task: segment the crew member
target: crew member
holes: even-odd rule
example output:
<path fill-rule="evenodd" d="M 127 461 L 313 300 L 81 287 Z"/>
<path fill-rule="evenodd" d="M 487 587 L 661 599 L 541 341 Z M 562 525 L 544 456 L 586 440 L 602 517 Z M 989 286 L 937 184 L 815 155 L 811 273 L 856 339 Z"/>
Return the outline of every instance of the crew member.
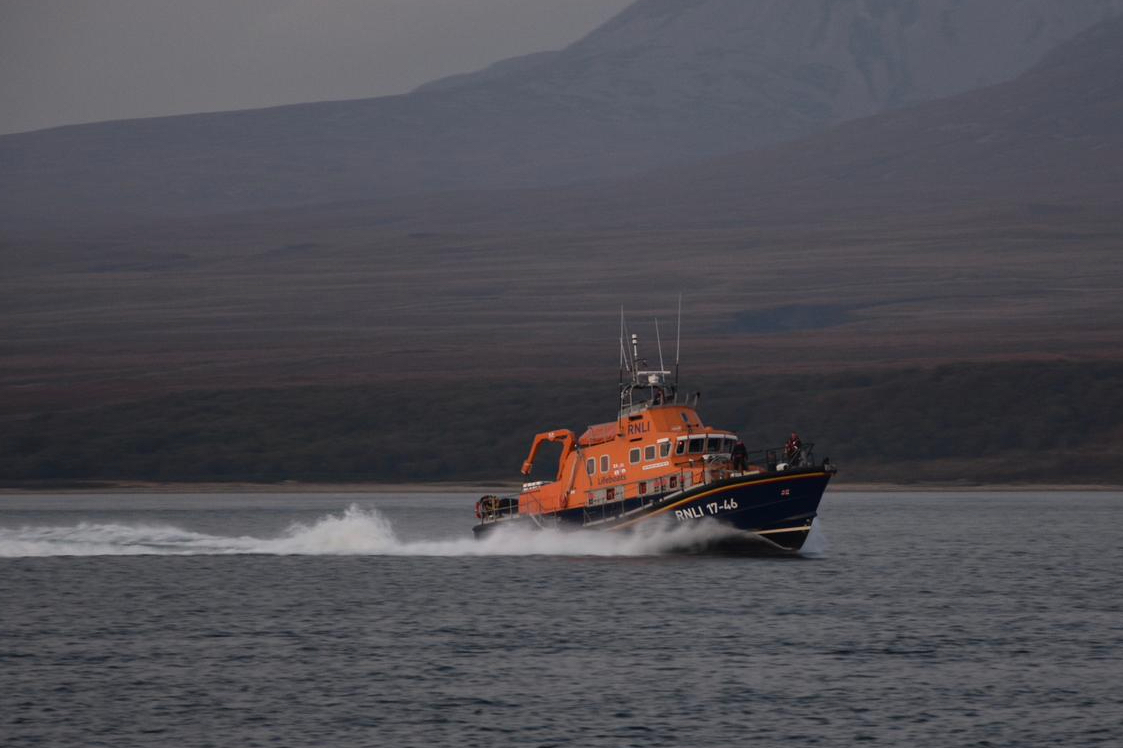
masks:
<path fill-rule="evenodd" d="M 798 462 L 801 457 L 802 444 L 800 438 L 796 432 L 792 432 L 790 437 L 785 447 L 785 460 L 790 464 L 798 465 Z"/>
<path fill-rule="evenodd" d="M 742 441 L 738 441 L 731 451 L 731 459 L 733 469 L 743 471 L 747 469 L 748 459 L 747 449 Z"/>

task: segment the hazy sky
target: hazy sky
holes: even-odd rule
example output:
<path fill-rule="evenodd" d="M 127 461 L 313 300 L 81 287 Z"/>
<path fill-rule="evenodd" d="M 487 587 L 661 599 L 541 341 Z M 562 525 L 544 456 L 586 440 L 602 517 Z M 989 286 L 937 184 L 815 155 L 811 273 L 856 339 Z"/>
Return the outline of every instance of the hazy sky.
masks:
<path fill-rule="evenodd" d="M 255 107 L 316 100 L 350 98 L 398 93 L 443 75 L 475 69 L 509 56 L 565 46 L 628 5 L 632 0 L 0 0 L 0 133 L 99 120 Z"/>

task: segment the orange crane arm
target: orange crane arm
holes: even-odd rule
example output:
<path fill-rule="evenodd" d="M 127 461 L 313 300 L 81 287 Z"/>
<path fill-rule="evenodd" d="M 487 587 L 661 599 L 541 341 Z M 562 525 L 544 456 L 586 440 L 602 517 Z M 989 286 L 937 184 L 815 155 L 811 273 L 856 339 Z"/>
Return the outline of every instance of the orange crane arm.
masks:
<path fill-rule="evenodd" d="M 559 461 L 559 473 L 558 480 L 560 480 L 561 469 L 565 459 L 574 448 L 576 444 L 576 438 L 573 432 L 567 429 L 563 429 L 536 434 L 528 456 L 522 465 L 522 474 L 527 477 L 531 471 L 537 455 L 543 443 L 548 442 L 559 442 L 563 443 L 562 457 Z"/>

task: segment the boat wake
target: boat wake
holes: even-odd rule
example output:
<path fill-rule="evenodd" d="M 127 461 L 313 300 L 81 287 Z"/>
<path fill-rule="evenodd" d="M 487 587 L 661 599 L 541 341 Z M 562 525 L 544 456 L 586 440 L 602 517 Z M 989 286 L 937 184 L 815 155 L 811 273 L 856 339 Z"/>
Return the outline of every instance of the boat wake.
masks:
<path fill-rule="evenodd" d="M 277 538 L 211 535 L 167 525 L 147 524 L 107 524 L 83 522 L 67 526 L 30 526 L 0 529 L 0 557 L 143 555 L 332 555 L 458 557 L 471 556 L 652 556 L 678 554 L 705 555 L 793 555 L 760 537 L 716 524 L 699 523 L 625 534 L 583 531 L 568 532 L 501 528 L 479 541 L 469 537 L 428 540 L 400 540 L 387 518 L 376 510 L 352 506 L 340 514 L 326 516 L 311 524 L 295 523 Z M 825 547 L 817 521 L 801 556 L 821 555 Z"/>

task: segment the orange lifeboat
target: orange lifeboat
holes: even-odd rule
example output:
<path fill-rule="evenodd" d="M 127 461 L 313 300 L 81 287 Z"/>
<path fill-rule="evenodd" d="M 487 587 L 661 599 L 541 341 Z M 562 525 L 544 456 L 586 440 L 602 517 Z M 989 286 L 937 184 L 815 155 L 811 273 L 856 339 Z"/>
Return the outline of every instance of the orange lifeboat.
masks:
<path fill-rule="evenodd" d="M 733 432 L 705 425 L 696 410 L 698 396 L 683 398 L 669 371 L 648 369 L 638 353 L 638 337 L 632 334 L 630 353 L 621 342 L 620 406 L 616 420 L 590 426 L 578 437 L 566 428 L 537 433 L 522 467 L 523 477 L 529 477 L 542 445 L 556 442 L 562 445 L 554 480 L 526 482 L 518 496 L 482 498 L 477 504 L 477 538 L 504 526 L 621 531 L 657 521 L 673 524 L 712 521 L 759 535 L 783 549 L 799 550 L 809 533 L 825 489 L 836 468 L 827 460 L 815 462 L 813 445 L 796 440 L 797 446 L 747 450 Z"/>

